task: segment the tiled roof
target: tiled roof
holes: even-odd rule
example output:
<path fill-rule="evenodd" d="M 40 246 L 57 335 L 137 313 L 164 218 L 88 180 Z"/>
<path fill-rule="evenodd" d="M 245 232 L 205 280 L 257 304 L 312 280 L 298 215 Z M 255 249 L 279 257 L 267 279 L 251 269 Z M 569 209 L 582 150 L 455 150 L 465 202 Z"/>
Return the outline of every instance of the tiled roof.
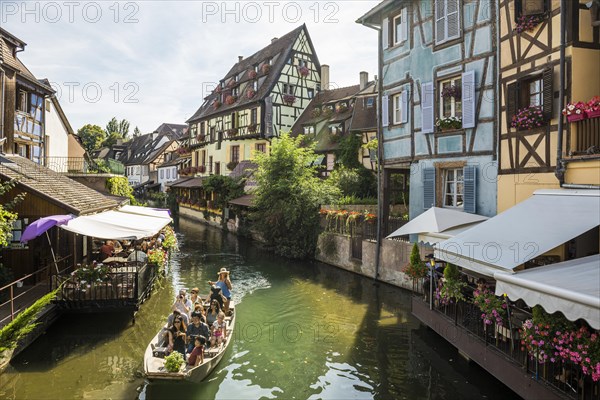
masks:
<path fill-rule="evenodd" d="M 50 93 L 54 92 L 50 85 L 39 81 L 29 70 L 16 56 L 13 51 L 17 42 L 22 48 L 26 45 L 17 38 L 12 35 L 5 30 L 0 28 L 0 50 L 1 54 L 0 59 L 1 64 L 15 70 L 19 76 L 25 79 L 33 85 Z"/>
<path fill-rule="evenodd" d="M 251 207 L 253 203 L 253 200 L 255 196 L 252 194 L 248 194 L 229 201 L 230 204 L 236 205 L 244 207 Z"/>
<path fill-rule="evenodd" d="M 225 76 L 222 80 L 226 83 L 235 76 L 244 75 L 238 79 L 239 87 L 238 101 L 229 106 L 225 102 L 216 110 L 212 104 L 215 99 L 219 98 L 221 94 L 215 91 L 204 99 L 205 100 L 202 105 L 187 122 L 194 122 L 212 115 L 224 113 L 228 110 L 236 109 L 253 103 L 257 103 L 265 98 L 270 92 L 273 86 L 278 79 L 295 42 L 302 31 L 308 36 L 305 25 L 302 25 L 273 42 L 261 50 L 249 57 L 235 64 Z M 258 89 L 256 95 L 250 99 L 246 96 L 246 91 L 250 86 L 253 80 L 245 72 L 254 69 L 254 65 L 261 65 L 263 62 L 272 59 L 270 72 L 265 75 L 259 69 L 258 74 Z M 223 97 L 226 98 L 231 89 L 226 87 L 222 89 Z M 317 68 L 321 69 L 318 64 Z"/>
<path fill-rule="evenodd" d="M 18 179 L 18 184 L 36 193 L 52 202 L 56 202 L 74 214 L 81 215 L 92 213 L 107 209 L 116 208 L 120 203 L 80 183 L 20 156 L 7 153 L 0 158 L 0 176 L 4 179 Z"/>
<path fill-rule="evenodd" d="M 179 157 L 179 155 L 175 153 L 174 156 L 174 158 L 170 160 L 165 162 L 158 166 L 158 168 L 174 166 L 178 165 L 184 161 L 183 159 Z"/>
<path fill-rule="evenodd" d="M 229 176 L 232 178 L 245 177 L 250 177 L 258 167 L 258 165 L 248 160 L 244 160 L 239 162 L 237 166 L 233 169 Z"/>
<path fill-rule="evenodd" d="M 373 130 L 377 130 L 377 120 L 376 99 L 376 95 L 365 97 L 360 97 L 356 99 L 354 106 L 352 119 L 350 129 L 352 131 Z M 371 107 L 367 107 L 368 98 L 373 98 L 373 103 Z"/>
<path fill-rule="evenodd" d="M 168 134 L 174 139 L 178 139 L 184 136 L 187 131 L 188 126 L 185 124 L 163 123 L 154 131 L 160 134 Z"/>

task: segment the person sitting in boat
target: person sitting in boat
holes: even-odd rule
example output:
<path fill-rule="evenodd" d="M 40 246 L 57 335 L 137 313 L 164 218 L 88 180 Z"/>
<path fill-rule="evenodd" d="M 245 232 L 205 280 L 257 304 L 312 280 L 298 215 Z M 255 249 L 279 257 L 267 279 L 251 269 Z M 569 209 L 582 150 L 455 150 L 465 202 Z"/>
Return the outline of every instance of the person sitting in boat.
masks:
<path fill-rule="evenodd" d="M 203 363 L 204 359 L 204 348 L 206 341 L 203 336 L 198 336 L 194 338 L 194 346 L 192 350 L 189 355 L 188 362 L 188 366 L 197 366 L 202 363 Z"/>
<path fill-rule="evenodd" d="M 174 304 L 173 303 L 173 307 L 177 308 L 182 314 L 185 314 L 189 316 L 193 309 L 193 306 L 191 301 L 187 297 L 187 292 L 185 289 L 181 289 L 177 298 Z"/>
<path fill-rule="evenodd" d="M 206 312 L 203 305 L 198 303 L 194 305 L 194 312 L 198 313 L 202 315 L 205 320 L 206 318 Z"/>
<path fill-rule="evenodd" d="M 220 288 L 224 297 L 224 301 L 223 308 L 225 313 L 228 314 L 229 310 L 229 305 L 231 298 L 231 292 L 232 286 L 230 278 L 230 272 L 224 267 L 219 270 L 218 276 L 218 281 L 214 282 L 208 282 L 212 285 L 215 285 Z"/>
<path fill-rule="evenodd" d="M 173 323 L 173 326 L 168 329 L 167 332 L 169 338 L 169 342 L 168 349 L 169 353 L 176 351 L 185 356 L 186 344 L 186 326 L 182 318 L 176 318 Z"/>
<path fill-rule="evenodd" d="M 217 320 L 213 323 L 212 328 L 212 335 L 210 339 L 211 345 L 212 346 L 218 345 L 222 343 L 226 338 L 226 332 L 227 328 L 226 327 L 225 316 L 224 312 L 220 311 L 218 315 Z"/>
<path fill-rule="evenodd" d="M 203 300 L 201 298 L 198 294 L 199 292 L 199 288 L 195 287 L 189 292 L 191 293 L 190 298 L 190 299 L 195 309 L 196 304 L 202 304 Z"/>
<path fill-rule="evenodd" d="M 220 307 L 218 308 L 223 309 L 224 305 L 225 298 L 222 293 L 222 289 L 218 286 L 214 284 L 213 285 L 210 281 L 208 282 L 212 285 L 210 291 L 210 300 L 208 301 L 212 302 L 214 300 L 218 301 Z"/>
<path fill-rule="evenodd" d="M 145 263 L 147 260 L 147 254 L 141 250 L 141 245 L 139 245 L 139 244 L 135 246 L 135 251 L 134 251 L 127 257 L 127 261 L 130 262 L 138 262 Z"/>
<path fill-rule="evenodd" d="M 217 319 L 218 315 L 221 311 L 219 303 L 217 300 L 211 300 L 210 306 L 206 314 L 206 320 L 208 325 L 212 327 L 212 325 Z"/>
<path fill-rule="evenodd" d="M 172 312 L 173 310 L 172 314 L 169 315 L 167 319 L 167 326 L 169 327 L 173 326 L 173 323 L 176 318 L 182 318 L 187 326 L 189 321 L 188 316 L 184 314 L 182 315 L 180 311 L 174 307 L 173 306 Z"/>
<path fill-rule="evenodd" d="M 111 257 L 114 255 L 114 251 L 115 251 L 113 243 L 111 240 L 107 240 L 104 245 L 101 246 L 100 251 L 100 261 L 104 261 L 106 258 Z"/>
<path fill-rule="evenodd" d="M 208 325 L 204 322 L 204 318 L 201 314 L 194 312 L 192 315 L 192 323 L 188 325 L 186 333 L 188 342 L 188 353 L 191 353 L 194 348 L 194 339 L 199 336 L 202 336 L 206 341 L 209 337 L 210 333 Z"/>

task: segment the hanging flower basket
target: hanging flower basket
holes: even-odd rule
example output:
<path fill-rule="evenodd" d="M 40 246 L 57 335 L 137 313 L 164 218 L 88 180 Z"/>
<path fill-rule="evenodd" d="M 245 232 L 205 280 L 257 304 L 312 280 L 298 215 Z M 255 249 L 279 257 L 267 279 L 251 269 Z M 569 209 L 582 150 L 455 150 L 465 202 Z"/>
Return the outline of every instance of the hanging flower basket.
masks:
<path fill-rule="evenodd" d="M 230 96 L 227 96 L 225 101 L 227 105 L 231 105 L 235 103 L 237 100 L 237 96 L 232 95 L 228 95 Z"/>
<path fill-rule="evenodd" d="M 511 127 L 521 130 L 525 130 L 543 126 L 545 123 L 541 107 L 537 106 L 531 106 L 526 108 L 519 110 L 513 118 L 511 123 Z"/>
<path fill-rule="evenodd" d="M 333 114 L 333 108 L 330 106 L 326 106 L 325 108 L 324 106 L 323 112 L 322 112 L 324 116 L 328 118 L 332 116 Z"/>
<path fill-rule="evenodd" d="M 270 64 L 263 64 L 261 68 L 262 73 L 266 75 L 267 74 L 270 72 L 271 66 Z"/>
<path fill-rule="evenodd" d="M 309 75 L 310 71 L 308 67 L 304 66 L 299 66 L 297 69 L 299 74 L 303 77 L 307 77 Z"/>
<path fill-rule="evenodd" d="M 248 91 L 246 93 L 246 97 L 249 99 L 251 99 L 255 97 L 256 93 L 257 92 L 253 89 L 248 89 Z"/>
<path fill-rule="evenodd" d="M 217 109 L 220 107 L 221 107 L 222 103 L 220 101 L 216 100 L 213 102 L 213 106 L 216 110 Z"/>
<path fill-rule="evenodd" d="M 197 141 L 199 142 L 203 142 L 205 139 L 205 135 L 203 134 L 198 134 L 196 138 Z"/>
<path fill-rule="evenodd" d="M 345 112 L 349 109 L 348 108 L 347 104 L 343 103 L 341 103 L 336 106 L 336 113 L 340 114 Z"/>
<path fill-rule="evenodd" d="M 295 96 L 291 94 L 284 94 L 283 97 L 283 101 L 288 105 L 292 105 L 297 101 L 296 96 Z"/>
<path fill-rule="evenodd" d="M 254 69 L 250 69 L 248 73 L 248 77 L 251 79 L 255 79 L 257 77 L 257 73 Z"/>
<path fill-rule="evenodd" d="M 230 88 L 232 88 L 237 85 L 236 84 L 237 82 L 233 78 L 228 82 L 227 86 Z"/>

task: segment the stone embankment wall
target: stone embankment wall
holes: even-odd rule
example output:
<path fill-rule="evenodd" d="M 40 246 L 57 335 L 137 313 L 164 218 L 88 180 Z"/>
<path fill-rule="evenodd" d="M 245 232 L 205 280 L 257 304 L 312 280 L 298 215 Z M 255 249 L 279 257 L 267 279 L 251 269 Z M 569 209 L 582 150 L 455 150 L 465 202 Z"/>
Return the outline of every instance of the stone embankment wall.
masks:
<path fill-rule="evenodd" d="M 356 259 L 352 257 L 352 241 L 349 236 L 328 232 L 324 232 L 319 236 L 315 258 L 319 261 L 371 278 L 375 278 L 376 268 L 376 256 L 377 242 L 368 240 L 362 240 L 362 259 Z M 381 248 L 379 266 L 379 280 L 396 286 L 412 290 L 413 286 L 412 280 L 406 278 L 402 270 L 409 262 L 411 252 L 413 244 L 403 241 L 383 239 Z M 421 259 L 424 259 L 425 255 L 432 253 L 431 246 L 420 246 Z"/>

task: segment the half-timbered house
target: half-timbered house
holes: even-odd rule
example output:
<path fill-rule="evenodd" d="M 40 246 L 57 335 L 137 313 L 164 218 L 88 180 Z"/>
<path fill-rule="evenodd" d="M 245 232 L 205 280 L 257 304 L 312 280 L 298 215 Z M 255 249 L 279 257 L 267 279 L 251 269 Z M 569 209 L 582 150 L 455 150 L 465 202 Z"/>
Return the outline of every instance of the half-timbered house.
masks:
<path fill-rule="evenodd" d="M 432 206 L 453 208 L 461 211 L 489 216 L 496 215 L 496 121 L 494 110 L 496 95 L 496 10 L 493 2 L 478 0 L 453 0 L 415 1 L 384 1 L 356 21 L 378 30 L 380 38 L 380 72 L 382 79 L 381 118 L 381 134 L 379 138 L 383 171 L 384 204 L 388 204 L 393 182 L 406 184 L 410 180 L 409 212 L 411 220 Z M 384 221 L 388 209 L 383 207 Z"/>
<path fill-rule="evenodd" d="M 500 2 L 500 82 L 502 94 L 500 113 L 498 201 L 498 210 L 502 211 L 530 197 L 537 188 L 557 188 L 564 184 L 600 185 L 600 117 L 591 112 L 588 118 L 569 116 L 561 122 L 562 109 L 567 103 L 590 102 L 594 96 L 600 96 L 600 26 L 594 24 L 598 19 L 599 2 L 578 0 L 564 2 L 565 8 L 561 10 L 561 2 L 557 0 L 505 0 Z M 561 14 L 564 19 L 565 53 L 563 58 L 564 80 L 562 87 L 563 101 L 559 101 L 561 90 L 560 72 L 561 68 Z M 527 114 L 537 110 L 541 112 L 540 118 L 527 124 Z"/>
<path fill-rule="evenodd" d="M 240 56 L 238 61 L 217 85 L 213 92 L 205 98 L 202 105 L 188 121 L 190 136 L 189 145 L 193 152 L 191 167 L 193 172 L 202 175 L 214 174 L 225 175 L 230 173 L 240 161 L 252 159 L 255 151 L 266 152 L 270 138 L 277 136 L 282 132 L 290 131 L 295 121 L 320 89 L 321 79 L 320 65 L 306 26 L 303 25 L 280 38 L 273 39 L 271 44 L 246 59 Z"/>

